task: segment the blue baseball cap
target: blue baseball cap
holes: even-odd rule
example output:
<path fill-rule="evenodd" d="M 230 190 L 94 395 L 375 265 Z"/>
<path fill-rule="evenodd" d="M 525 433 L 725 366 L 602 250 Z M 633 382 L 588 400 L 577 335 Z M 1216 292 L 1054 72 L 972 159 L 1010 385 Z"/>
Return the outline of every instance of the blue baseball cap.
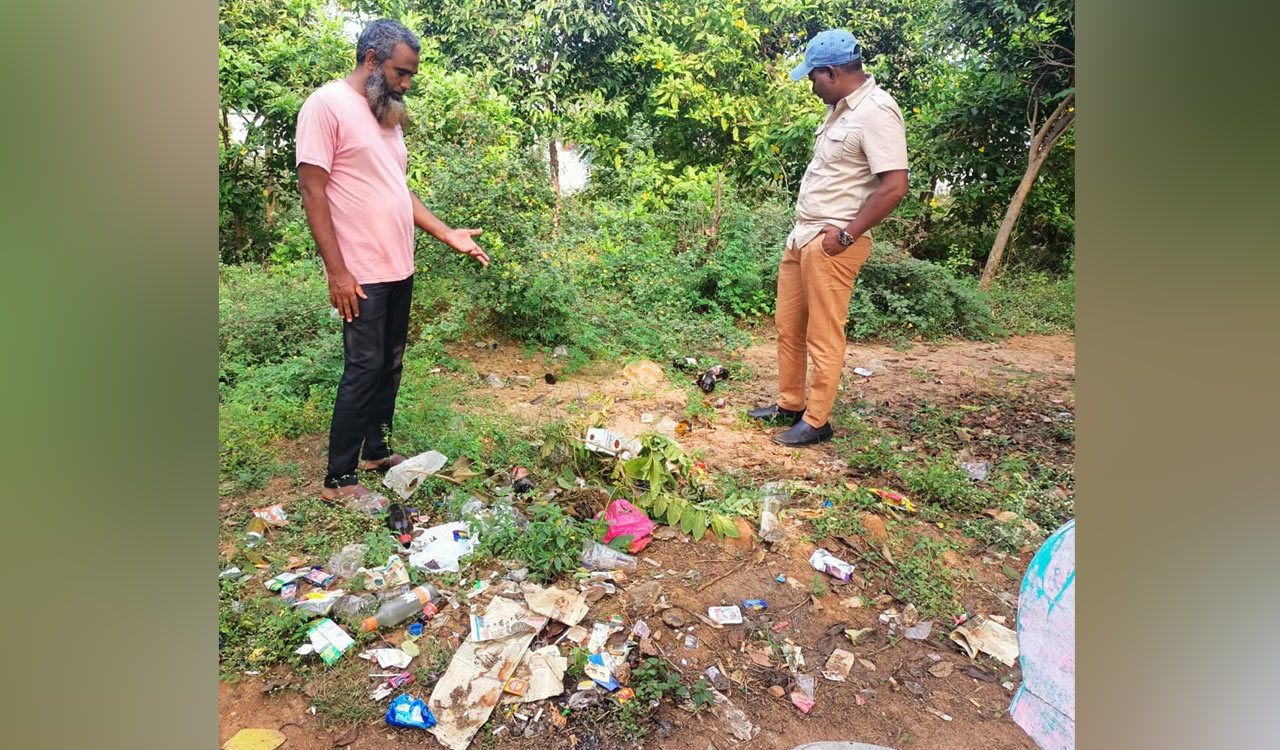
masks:
<path fill-rule="evenodd" d="M 809 42 L 806 49 L 804 61 L 790 72 L 790 76 L 793 81 L 797 81 L 805 77 L 816 67 L 840 65 L 861 59 L 861 51 L 858 42 L 852 33 L 841 29 L 827 29 L 816 34 Z"/>

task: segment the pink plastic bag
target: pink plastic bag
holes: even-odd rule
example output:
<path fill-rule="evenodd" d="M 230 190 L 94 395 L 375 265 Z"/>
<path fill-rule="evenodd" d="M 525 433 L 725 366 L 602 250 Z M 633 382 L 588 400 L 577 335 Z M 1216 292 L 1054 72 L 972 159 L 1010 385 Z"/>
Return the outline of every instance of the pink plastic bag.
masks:
<path fill-rule="evenodd" d="M 651 541 L 649 537 L 656 525 L 644 512 L 623 499 L 616 499 L 604 510 L 604 516 L 608 526 L 608 530 L 602 541 L 606 544 L 615 537 L 625 535 L 634 536 L 628 550 L 633 553 L 639 552 Z"/>

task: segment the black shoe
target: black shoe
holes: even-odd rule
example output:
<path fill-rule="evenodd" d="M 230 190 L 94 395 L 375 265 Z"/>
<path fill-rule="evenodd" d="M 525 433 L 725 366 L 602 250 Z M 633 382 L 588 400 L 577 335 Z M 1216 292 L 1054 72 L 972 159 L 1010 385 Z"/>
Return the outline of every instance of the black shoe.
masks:
<path fill-rule="evenodd" d="M 782 408 L 775 403 L 746 412 L 747 416 L 754 419 L 766 422 L 781 421 L 787 421 L 793 424 L 802 418 L 804 411 L 795 411 Z"/>
<path fill-rule="evenodd" d="M 797 447 L 823 442 L 829 440 L 833 437 L 834 431 L 828 422 L 819 428 L 815 428 L 805 421 L 801 420 L 787 430 L 772 437 L 773 442 L 786 446 Z"/>

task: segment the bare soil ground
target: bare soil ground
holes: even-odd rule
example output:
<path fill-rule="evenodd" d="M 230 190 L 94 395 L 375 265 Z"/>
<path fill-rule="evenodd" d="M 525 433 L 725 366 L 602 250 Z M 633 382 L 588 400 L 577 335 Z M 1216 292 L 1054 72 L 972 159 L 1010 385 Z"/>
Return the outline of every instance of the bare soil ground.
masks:
<path fill-rule="evenodd" d="M 1005 713 L 1021 672 L 984 657 L 974 663 L 945 639 L 952 623 L 937 621 L 929 640 L 891 639 L 877 617 L 887 606 L 903 607 L 905 601 L 875 605 L 876 587 L 828 580 L 826 595 L 811 598 L 806 520 L 790 519 L 787 541 L 767 547 L 750 534 L 741 539 L 716 541 L 710 533 L 698 543 L 682 534 L 654 541 L 640 554 L 659 564 L 642 563 L 634 579 L 594 604 L 584 625 L 620 613 L 630 622 L 640 617 L 665 636 L 659 642 L 670 662 L 690 681 L 715 664 L 736 683 L 727 694 L 761 731 L 751 747 L 786 749 L 810 741 L 844 739 L 894 747 L 951 750 L 1036 748 Z M 707 396 L 672 382 L 636 383 L 618 363 L 594 366 L 545 385 L 543 359 L 526 358 L 518 347 L 501 345 L 497 350 L 458 346 L 453 356 L 471 361 L 478 374 L 496 373 L 510 384 L 517 375 L 533 376 L 532 386 L 491 389 L 477 379 L 473 394 L 531 424 L 561 419 L 599 393 L 612 398 L 609 427 L 630 435 L 689 418 L 692 428 L 677 439 L 714 471 L 744 471 L 760 482 L 788 477 L 816 483 L 842 482 L 847 472 L 832 442 L 803 450 L 786 449 L 769 441 L 771 430 L 749 423 L 741 412 L 775 398 L 774 341 L 766 331 L 743 353 L 737 377 Z M 845 404 L 874 403 L 883 415 L 908 415 L 925 403 L 954 408 L 980 400 L 1005 399 L 1010 407 L 973 416 L 972 428 L 1006 435 L 1016 444 L 1056 450 L 1055 459 L 1070 464 L 1073 449 L 1043 439 L 1047 411 L 1074 411 L 1074 340 L 1068 336 L 1030 336 L 993 343 L 917 343 L 903 350 L 881 345 L 850 344 L 840 398 Z M 284 666 L 220 685 L 220 743 L 247 727 L 281 728 L 291 749 L 331 748 L 348 727 L 325 728 L 307 690 Z M 741 648 L 738 634 L 759 629 L 802 646 L 807 672 L 818 675 L 832 647 L 846 648 L 875 668 L 857 663 L 845 683 L 818 678 L 815 708 L 807 715 L 766 691 L 770 683 L 794 684 L 785 664 L 762 668 Z M 970 544 L 970 554 L 951 555 L 949 562 L 965 581 L 961 597 L 968 612 L 1002 616 L 1013 627 L 1018 583 L 1002 572 L 1002 564 L 1023 573 L 1034 549 L 999 560 Z M 692 613 L 754 597 L 769 601 L 767 611 L 747 614 L 747 625 L 714 629 L 692 618 L 699 646 L 690 652 L 657 615 L 635 608 L 631 588 L 657 575 L 667 602 Z M 303 468 L 300 478 L 277 477 L 265 489 L 221 498 L 224 518 L 233 508 L 317 495 L 324 464 L 324 436 L 319 434 L 283 446 L 286 457 Z M 622 748 L 609 727 L 571 719 L 566 729 L 550 728 L 544 718 L 532 737 L 521 737 L 524 723 L 512 717 L 499 737 L 477 736 L 471 747 Z M 737 745 L 713 710 L 692 714 L 666 702 L 656 714 L 671 726 L 654 728 L 640 743 L 649 748 L 725 749 Z M 345 747 L 367 750 L 410 744 L 438 745 L 432 737 L 418 730 L 393 729 L 379 720 L 350 729 L 357 738 Z M 466 616 L 459 612 L 435 623 L 434 637 L 466 636 Z M 710 419 L 687 417 L 689 395 L 707 401 Z M 885 370 L 869 378 L 853 375 L 851 370 L 879 358 Z M 851 647 L 843 628 L 874 628 L 874 632 Z M 939 660 L 953 665 L 951 673 L 939 678 L 929 671 Z M 943 531 L 921 523 L 920 533 L 959 536 L 953 526 Z M 862 607 L 850 608 L 840 602 L 856 594 L 866 601 Z M 821 540 L 837 554 L 852 552 L 835 540 Z M 496 711 L 491 726 L 505 722 Z M 414 691 L 425 699 L 428 685 Z"/>

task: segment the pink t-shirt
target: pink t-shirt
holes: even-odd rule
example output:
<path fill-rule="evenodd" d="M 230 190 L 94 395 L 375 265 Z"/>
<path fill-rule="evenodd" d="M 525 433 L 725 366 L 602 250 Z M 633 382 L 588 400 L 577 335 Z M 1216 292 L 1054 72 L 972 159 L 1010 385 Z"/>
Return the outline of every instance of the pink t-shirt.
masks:
<path fill-rule="evenodd" d="M 407 184 L 407 152 L 400 126 L 384 129 L 374 116 L 365 97 L 341 79 L 317 89 L 306 101 L 299 112 L 296 137 L 296 162 L 322 166 L 331 176 L 325 191 L 343 262 L 360 284 L 403 280 L 413 274 L 413 208 Z"/>

